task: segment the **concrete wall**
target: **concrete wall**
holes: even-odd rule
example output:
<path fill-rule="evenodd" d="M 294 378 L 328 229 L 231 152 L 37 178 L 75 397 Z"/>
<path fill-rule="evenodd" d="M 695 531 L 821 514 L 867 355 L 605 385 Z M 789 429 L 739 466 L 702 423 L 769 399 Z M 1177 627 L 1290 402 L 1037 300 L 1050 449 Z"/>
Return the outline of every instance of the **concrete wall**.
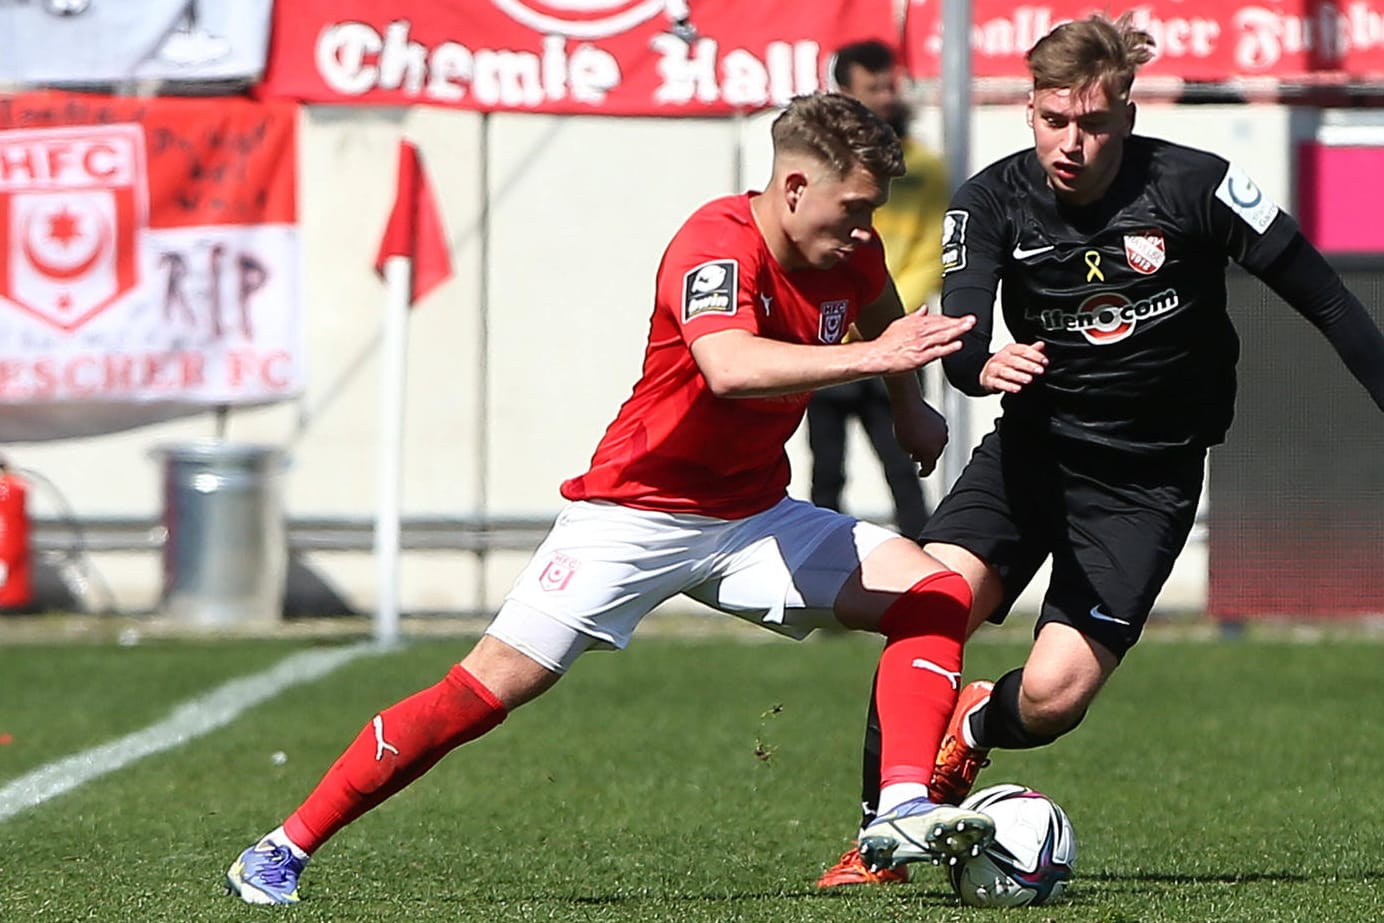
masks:
<path fill-rule="evenodd" d="M 375 508 L 379 369 L 376 365 L 382 288 L 371 266 L 391 198 L 397 138 L 404 134 L 418 142 L 437 188 L 452 247 L 455 276 L 412 313 L 410 332 L 403 503 L 408 515 L 548 515 L 559 509 L 558 481 L 583 469 L 593 447 L 638 374 L 656 266 L 669 234 L 706 198 L 761 184 L 768 177 L 768 114 L 737 120 L 580 119 L 523 115 L 488 116 L 421 107 L 409 110 L 333 108 L 304 109 L 300 142 L 300 207 L 306 267 L 309 389 L 292 405 L 232 413 L 228 438 L 285 446 L 292 461 L 282 483 L 289 515 L 370 518 Z M 15 464 L 38 470 L 56 486 L 78 517 L 158 515 L 161 506 L 159 468 L 149 451 L 162 444 L 215 433 L 211 414 L 105 437 L 5 447 Z M 1138 129 L 1206 148 L 1240 162 L 1269 194 L 1290 205 L 1294 113 L 1286 108 L 1148 105 L 1140 109 Z M 497 553 L 480 566 L 470 554 L 437 552 L 405 555 L 402 592 L 405 611 L 489 608 L 497 602 L 525 557 Z M 160 566 L 155 555 L 123 554 L 93 560 L 120 609 L 148 610 L 158 606 Z M 977 109 L 971 158 L 976 168 L 1030 142 L 1021 106 Z M 362 612 L 374 606 L 374 579 L 367 554 L 315 554 L 307 562 Z M 860 437 L 853 445 L 847 503 L 859 515 L 888 519 L 889 505 L 877 465 Z M 1192 555 L 1175 576 L 1167 598 L 1195 608 L 1205 595 L 1205 566 Z M 792 445 L 795 494 L 805 497 L 808 454 L 801 432 Z M 971 442 L 988 429 L 997 405 L 992 399 L 973 401 Z M 925 139 L 938 137 L 939 113 L 923 111 L 916 132 Z M 56 499 L 37 489 L 33 513 L 56 515 Z"/>

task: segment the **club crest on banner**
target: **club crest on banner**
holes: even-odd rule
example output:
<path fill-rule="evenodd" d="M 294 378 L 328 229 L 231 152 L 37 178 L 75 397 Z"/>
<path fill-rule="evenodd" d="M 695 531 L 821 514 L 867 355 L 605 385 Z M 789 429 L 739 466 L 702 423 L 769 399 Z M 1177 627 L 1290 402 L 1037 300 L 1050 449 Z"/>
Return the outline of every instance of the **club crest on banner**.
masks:
<path fill-rule="evenodd" d="M 1137 272 L 1143 274 L 1152 274 L 1162 267 L 1166 258 L 1166 246 L 1165 239 L 1161 231 L 1154 229 L 1124 235 L 1125 254 L 1130 267 Z"/>
<path fill-rule="evenodd" d="M 146 224 L 147 186 L 142 132 L 138 126 L 118 125 L 5 132 L 0 137 L 0 221 L 7 243 L 0 247 L 0 297 L 8 304 L 62 331 L 73 332 L 105 310 L 137 285 L 136 236 Z"/>

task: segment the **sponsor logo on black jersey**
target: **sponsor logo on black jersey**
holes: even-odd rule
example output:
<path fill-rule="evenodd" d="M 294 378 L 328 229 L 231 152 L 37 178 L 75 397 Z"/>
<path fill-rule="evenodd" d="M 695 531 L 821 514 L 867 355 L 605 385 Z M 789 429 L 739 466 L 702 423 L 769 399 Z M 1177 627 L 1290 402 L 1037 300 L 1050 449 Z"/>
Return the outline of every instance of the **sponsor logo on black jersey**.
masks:
<path fill-rule="evenodd" d="M 1124 235 L 1125 254 L 1129 265 L 1134 271 L 1144 275 L 1152 274 L 1162 267 L 1166 259 L 1166 243 L 1162 231 L 1155 229 L 1151 229 Z"/>
<path fill-rule="evenodd" d="M 1228 165 L 1227 171 L 1215 192 L 1215 197 L 1226 205 L 1247 224 L 1262 236 L 1279 212 L 1278 207 L 1253 181 L 1241 168 L 1232 163 Z"/>
<path fill-rule="evenodd" d="M 845 321 L 850 301 L 844 300 L 835 300 L 821 303 L 820 307 L 821 313 L 819 329 L 819 340 L 825 344 L 834 344 L 840 342 L 845 332 Z"/>
<path fill-rule="evenodd" d="M 1176 289 L 1170 288 L 1134 303 L 1118 292 L 1104 292 L 1087 297 L 1073 313 L 1056 308 L 1041 311 L 1037 317 L 1044 330 L 1051 332 L 1080 332 L 1089 343 L 1096 345 L 1109 345 L 1123 340 L 1132 335 L 1138 322 L 1174 312 L 1182 306 Z"/>
<path fill-rule="evenodd" d="M 942 269 L 944 275 L 950 271 L 964 269 L 967 263 L 966 254 L 966 232 L 969 215 L 966 210 L 950 210 L 944 213 L 941 252 Z"/>
<path fill-rule="evenodd" d="M 736 309 L 736 296 L 738 289 L 738 263 L 734 260 L 714 260 L 702 264 L 687 272 L 684 277 L 682 308 L 682 319 L 686 322 L 699 315 L 709 313 L 734 314 Z"/>

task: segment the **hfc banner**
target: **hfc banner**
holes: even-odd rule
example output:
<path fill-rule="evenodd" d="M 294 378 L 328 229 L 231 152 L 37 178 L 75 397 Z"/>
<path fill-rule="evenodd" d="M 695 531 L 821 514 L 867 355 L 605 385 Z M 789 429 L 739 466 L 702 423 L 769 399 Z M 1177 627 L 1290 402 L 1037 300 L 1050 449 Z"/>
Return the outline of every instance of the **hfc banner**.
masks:
<path fill-rule="evenodd" d="M 1151 0 L 1130 7 L 1135 25 L 1153 35 L 1157 57 L 1140 73 L 1194 80 L 1220 81 L 1251 76 L 1289 82 L 1327 82 L 1377 78 L 1384 74 L 1384 0 Z M 973 0 L 971 39 L 973 73 L 980 78 L 1028 78 L 1024 56 L 1036 41 L 1062 22 L 1101 13 L 1109 16 L 1106 6 L 1085 0 L 1062 0 L 1016 4 L 1007 0 Z M 907 11 L 905 46 L 910 70 L 914 77 L 933 78 L 940 74 L 942 0 L 912 0 Z"/>
<path fill-rule="evenodd" d="M 363 0 L 297 0 L 274 5 L 273 40 L 262 94 L 313 102 L 384 104 L 430 103 L 471 109 L 619 115 L 717 115 L 784 105 L 792 96 L 824 89 L 831 54 L 840 44 L 872 37 L 894 44 L 898 35 L 891 0 L 835 0 L 752 2 L 737 0 L 528 0 L 400 0 L 387 4 Z"/>
<path fill-rule="evenodd" d="M 63 437 L 116 429 L 214 405 L 261 403 L 291 398 L 303 389 L 303 325 L 295 197 L 295 107 L 234 98 L 128 99 L 53 93 L 0 98 L 0 442 Z"/>
<path fill-rule="evenodd" d="M 26 0 L 0 0 L 0 81 L 21 84 L 87 84 L 126 81 L 141 78 L 188 81 L 256 78 L 262 73 L 266 57 L 272 0 Z"/>

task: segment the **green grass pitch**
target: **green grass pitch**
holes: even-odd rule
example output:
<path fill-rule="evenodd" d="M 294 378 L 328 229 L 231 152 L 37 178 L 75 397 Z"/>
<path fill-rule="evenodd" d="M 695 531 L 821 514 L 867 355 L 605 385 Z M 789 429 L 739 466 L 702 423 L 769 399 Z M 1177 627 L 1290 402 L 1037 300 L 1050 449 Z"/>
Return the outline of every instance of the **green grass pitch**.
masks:
<path fill-rule="evenodd" d="M 917 868 L 911 885 L 817 893 L 814 879 L 846 846 L 857 819 L 858 743 L 877 641 L 834 635 L 804 643 L 638 638 L 628 652 L 590 654 L 547 696 L 514 714 L 498 731 L 448 757 L 429 776 L 328 843 L 303 878 L 304 903 L 294 908 L 250 908 L 221 895 L 221 875 L 238 851 L 290 811 L 375 710 L 437 679 L 469 646 L 465 639 L 433 640 L 359 660 L 248 712 L 220 731 L 157 754 L 0 822 L 0 921 L 33 921 L 407 921 L 908 921 L 1025 920 L 1031 923 L 1257 923 L 1384 920 L 1384 644 L 1371 640 L 1145 641 L 1132 653 L 1081 728 L 1054 746 L 1025 753 L 998 753 L 980 784 L 1016 781 L 1045 791 L 1069 811 L 1080 843 L 1076 879 L 1060 905 L 1008 912 L 962 909 L 937 869 Z M 0 650 L 0 788 L 48 762 L 157 722 L 177 704 L 232 678 L 261 671 L 304 643 L 229 641 L 118 646 L 32 646 Z M 972 645 L 967 676 L 994 676 L 1021 661 L 1026 645 L 1002 640 Z"/>

